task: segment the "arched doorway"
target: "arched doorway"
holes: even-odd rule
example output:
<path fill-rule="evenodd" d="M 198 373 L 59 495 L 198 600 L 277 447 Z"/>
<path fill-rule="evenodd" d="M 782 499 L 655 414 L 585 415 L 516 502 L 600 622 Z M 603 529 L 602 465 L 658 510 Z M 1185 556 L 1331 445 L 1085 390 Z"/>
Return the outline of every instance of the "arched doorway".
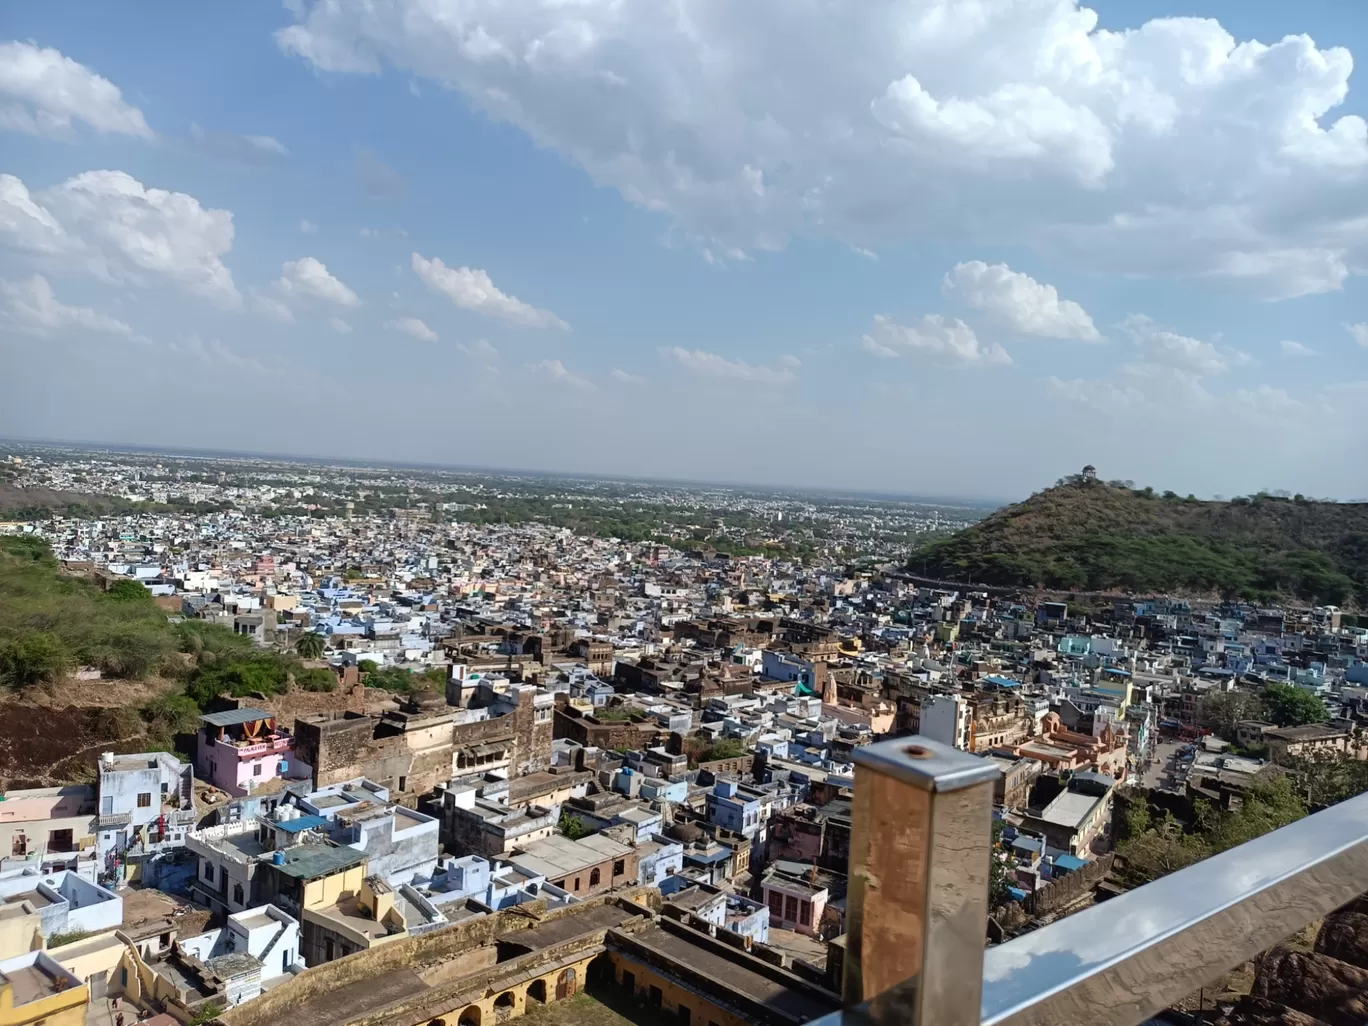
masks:
<path fill-rule="evenodd" d="M 545 979 L 538 979 L 529 985 L 527 992 L 527 998 L 529 1002 L 534 1002 L 544 1004 L 547 999 L 547 985 Z"/>
<path fill-rule="evenodd" d="M 595 957 L 588 966 L 586 985 L 591 988 L 606 986 L 613 986 L 615 982 L 613 962 L 610 955 L 605 952 Z"/>
<path fill-rule="evenodd" d="M 482 1011 L 479 1005 L 470 1005 L 459 1016 L 459 1026 L 481 1026 Z"/>
<path fill-rule="evenodd" d="M 561 1000 L 574 995 L 577 991 L 577 974 L 575 968 L 571 967 L 563 970 L 557 979 L 556 988 L 556 999 Z"/>
<path fill-rule="evenodd" d="M 505 991 L 494 1000 L 494 1011 L 497 1021 L 503 1021 L 512 1017 L 516 1009 L 516 997 L 513 991 Z"/>

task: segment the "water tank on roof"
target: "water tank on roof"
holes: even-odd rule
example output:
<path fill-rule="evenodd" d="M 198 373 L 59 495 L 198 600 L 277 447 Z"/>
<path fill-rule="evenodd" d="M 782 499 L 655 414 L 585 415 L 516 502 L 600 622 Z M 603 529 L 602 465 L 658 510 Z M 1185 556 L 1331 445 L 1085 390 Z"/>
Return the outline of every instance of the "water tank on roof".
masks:
<path fill-rule="evenodd" d="M 273 853 L 272 861 L 274 865 L 280 866 L 285 864 L 285 855 L 284 851 L 278 850 Z"/>

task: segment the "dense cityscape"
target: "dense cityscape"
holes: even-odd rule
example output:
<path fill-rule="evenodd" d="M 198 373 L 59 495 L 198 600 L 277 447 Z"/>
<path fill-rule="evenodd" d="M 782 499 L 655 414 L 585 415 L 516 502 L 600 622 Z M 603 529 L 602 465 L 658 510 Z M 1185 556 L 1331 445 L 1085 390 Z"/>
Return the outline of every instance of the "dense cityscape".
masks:
<path fill-rule="evenodd" d="M 593 1001 L 714 1021 L 803 1022 L 842 1006 L 860 749 L 907 735 L 992 766 L 988 941 L 998 944 L 1242 843 L 1368 787 L 1368 628 L 1341 608 L 977 589 L 914 576 L 908 553 L 988 513 L 967 504 L 757 492 L 728 488 L 9 444 L 3 461 L 6 515 L 0 526 L 0 672 L 7 686 L 0 740 L 0 895 L 13 944 L 55 982 L 52 999 L 98 1021 L 116 979 L 125 1008 L 182 1022 L 367 1021 L 503 1021 L 593 987 Z M 1234 976 L 1196 997 L 1215 1014 L 1256 1000 Z"/>

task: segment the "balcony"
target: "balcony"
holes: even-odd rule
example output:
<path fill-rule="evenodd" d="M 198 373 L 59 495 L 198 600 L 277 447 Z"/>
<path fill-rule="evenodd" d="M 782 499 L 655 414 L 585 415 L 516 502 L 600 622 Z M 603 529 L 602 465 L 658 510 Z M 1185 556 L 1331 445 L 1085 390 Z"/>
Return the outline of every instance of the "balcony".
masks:
<path fill-rule="evenodd" d="M 843 994 L 848 1009 L 816 1021 L 823 1026 L 1136 1026 L 1368 891 L 1368 793 L 986 951 L 994 764 L 915 736 L 857 749 Z"/>

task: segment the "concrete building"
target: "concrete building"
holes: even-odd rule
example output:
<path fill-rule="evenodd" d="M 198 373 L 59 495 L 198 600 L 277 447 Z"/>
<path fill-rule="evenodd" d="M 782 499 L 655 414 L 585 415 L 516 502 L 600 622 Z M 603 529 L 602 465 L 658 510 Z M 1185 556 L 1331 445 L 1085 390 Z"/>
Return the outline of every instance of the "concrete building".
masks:
<path fill-rule="evenodd" d="M 46 872 L 64 869 L 81 872 L 93 882 L 97 874 L 96 822 L 98 805 L 95 788 L 83 785 L 7 791 L 0 798 L 0 874 L 9 869 L 31 867 Z"/>
<path fill-rule="evenodd" d="M 97 843 L 102 879 L 121 880 L 131 877 L 143 860 L 182 846 L 187 832 L 195 823 L 193 767 L 165 752 L 121 755 L 105 752 L 99 758 Z"/>
<path fill-rule="evenodd" d="M 936 741 L 966 751 L 970 749 L 972 741 L 972 719 L 969 704 L 965 697 L 959 694 L 931 694 L 921 700 L 919 733 Z"/>
<path fill-rule="evenodd" d="M 260 982 L 264 984 L 306 967 L 301 952 L 300 923 L 275 905 L 263 905 L 227 916 L 224 926 L 179 942 L 182 949 L 214 969 L 217 959 L 230 954 L 248 955 L 256 959 L 260 966 Z"/>
<path fill-rule="evenodd" d="M 265 710 L 252 706 L 206 714 L 197 738 L 196 771 L 199 776 L 229 794 L 240 798 L 264 783 L 279 778 L 298 780 L 312 777 L 312 768 L 299 762 L 294 755 L 295 740 L 288 732 L 276 725 L 275 717 Z"/>
<path fill-rule="evenodd" d="M 69 972 L 44 951 L 32 951 L 0 962 L 0 1022 L 7 1026 L 85 1026 L 87 1008 L 90 998 L 89 988 L 83 981 Z"/>
<path fill-rule="evenodd" d="M 532 876 L 541 876 L 557 887 L 579 898 L 602 893 L 614 887 L 637 883 L 639 870 L 637 850 L 602 835 L 596 834 L 574 841 L 559 834 L 533 843 L 509 856 L 508 861 L 516 868 Z"/>
<path fill-rule="evenodd" d="M 57 936 L 71 934 L 96 934 L 119 928 L 123 919 L 123 900 L 118 894 L 83 878 L 78 874 L 67 870 L 44 876 L 22 874 L 0 878 L 0 908 L 27 906 L 38 916 L 42 935 L 48 941 Z"/>

